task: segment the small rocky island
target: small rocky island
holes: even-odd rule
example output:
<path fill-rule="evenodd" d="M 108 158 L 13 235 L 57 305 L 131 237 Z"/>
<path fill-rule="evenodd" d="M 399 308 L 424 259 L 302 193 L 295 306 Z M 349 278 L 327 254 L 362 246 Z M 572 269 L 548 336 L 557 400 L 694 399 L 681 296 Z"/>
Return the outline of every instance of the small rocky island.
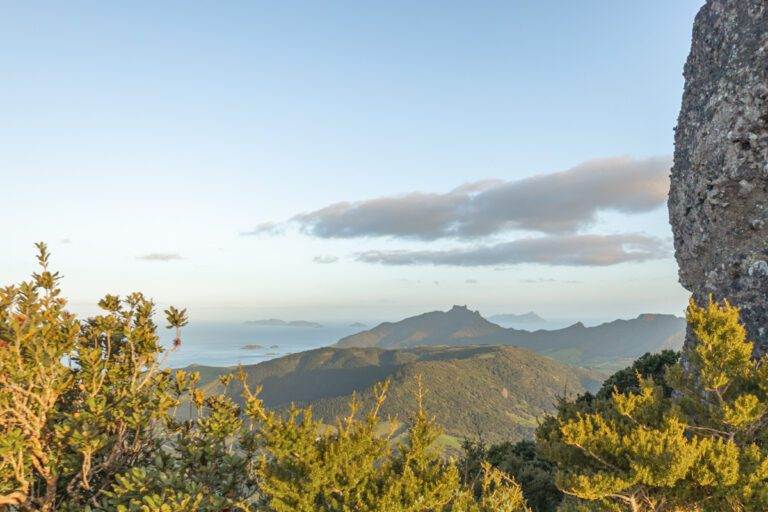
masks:
<path fill-rule="evenodd" d="M 258 344 L 248 344 L 241 347 L 242 350 L 260 350 L 268 348 L 272 350 L 280 348 L 279 347 L 279 345 L 271 345 L 268 347 Z"/>
<path fill-rule="evenodd" d="M 248 325 L 262 326 L 283 327 L 312 328 L 322 328 L 323 325 L 315 322 L 299 320 L 297 321 L 287 321 L 279 319 L 271 318 L 270 319 L 252 320 L 244 322 Z"/>

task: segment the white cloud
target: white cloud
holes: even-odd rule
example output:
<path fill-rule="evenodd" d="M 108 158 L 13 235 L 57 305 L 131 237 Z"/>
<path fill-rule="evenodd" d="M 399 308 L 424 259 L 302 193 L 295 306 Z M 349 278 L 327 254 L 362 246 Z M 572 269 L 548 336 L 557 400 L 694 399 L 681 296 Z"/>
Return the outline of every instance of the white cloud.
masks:
<path fill-rule="evenodd" d="M 244 232 L 240 232 L 241 236 L 263 236 L 278 235 L 283 233 L 285 226 L 279 223 L 273 222 L 261 222 L 252 229 Z"/>
<path fill-rule="evenodd" d="M 165 262 L 169 261 L 182 260 L 186 258 L 177 253 L 150 253 L 142 255 L 136 257 L 137 260 L 150 261 L 160 261 Z"/>
<path fill-rule="evenodd" d="M 330 255 L 318 255 L 313 258 L 313 262 L 320 264 L 331 264 L 336 262 L 340 259 L 336 256 Z"/>

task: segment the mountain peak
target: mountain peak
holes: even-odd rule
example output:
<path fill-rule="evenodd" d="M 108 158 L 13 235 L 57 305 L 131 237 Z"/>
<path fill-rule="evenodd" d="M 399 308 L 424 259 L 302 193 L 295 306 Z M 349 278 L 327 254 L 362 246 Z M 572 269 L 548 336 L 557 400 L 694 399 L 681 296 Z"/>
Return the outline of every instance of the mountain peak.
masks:
<path fill-rule="evenodd" d="M 638 315 L 637 319 L 647 321 L 654 321 L 662 319 L 675 319 L 680 318 L 675 315 L 670 314 L 648 313 L 644 313 L 639 315 Z"/>
<path fill-rule="evenodd" d="M 453 305 L 451 309 L 446 314 L 463 315 L 473 315 L 480 316 L 479 311 L 475 311 L 471 310 L 465 305 Z"/>
<path fill-rule="evenodd" d="M 454 305 L 449 311 L 434 311 L 415 316 L 396 322 L 385 322 L 370 330 L 355 334 L 339 340 L 337 345 L 341 347 L 349 347 L 353 346 L 364 347 L 376 346 L 383 348 L 400 348 L 419 345 L 474 344 L 477 339 L 504 331 L 501 327 L 483 318 L 479 312 L 471 310 L 465 305 Z"/>
<path fill-rule="evenodd" d="M 536 324 L 545 323 L 547 321 L 533 311 L 528 311 L 530 312 L 519 314 L 509 313 L 503 314 L 499 314 L 489 317 L 489 320 L 499 323 L 499 322 L 510 323 L 538 323 Z"/>

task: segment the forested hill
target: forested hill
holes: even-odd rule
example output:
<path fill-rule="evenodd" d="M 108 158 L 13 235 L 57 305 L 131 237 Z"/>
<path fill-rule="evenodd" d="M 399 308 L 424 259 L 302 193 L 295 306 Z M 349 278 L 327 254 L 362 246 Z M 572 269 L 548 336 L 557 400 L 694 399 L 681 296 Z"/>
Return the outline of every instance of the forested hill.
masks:
<path fill-rule="evenodd" d="M 475 438 L 480 436 L 489 441 L 514 440 L 530 437 L 541 415 L 552 411 L 558 397 L 566 393 L 570 395 L 598 388 L 602 377 L 587 370 L 571 367 L 523 348 L 498 347 L 426 347 L 398 350 L 387 350 L 376 348 L 324 348 L 291 355 L 244 368 L 250 384 L 263 386 L 261 396 L 269 408 L 287 408 L 292 403 L 312 406 L 314 414 L 330 424 L 348 412 L 347 406 L 353 393 L 365 404 L 370 403 L 373 385 L 386 379 L 391 382 L 388 398 L 382 410 L 383 416 L 406 421 L 415 411 L 418 380 L 421 376 L 425 392 L 425 406 L 446 432 L 445 443 L 456 448 L 463 437 Z M 204 391 L 211 392 L 222 389 L 214 377 L 232 369 L 192 368 L 203 371 Z M 235 386 L 228 390 L 238 400 L 240 390 Z"/>
<path fill-rule="evenodd" d="M 530 331 L 504 328 L 485 319 L 476 311 L 472 311 L 464 306 L 455 306 L 447 312 L 432 312 L 408 318 L 398 322 L 386 322 L 366 331 L 343 338 L 336 345 L 340 347 L 360 347 L 405 348 L 420 346 L 449 345 L 512 345 L 529 348 L 539 353 L 573 365 L 609 370 L 620 369 L 630 364 L 633 360 L 647 352 L 656 352 L 668 348 L 677 349 L 681 347 L 685 331 L 685 320 L 673 315 L 645 314 L 629 320 L 617 320 L 592 327 L 578 323 L 562 329 Z"/>
<path fill-rule="evenodd" d="M 475 344 L 477 339 L 502 333 L 505 329 L 483 318 L 479 312 L 469 310 L 466 306 L 455 306 L 447 312 L 439 311 L 430 312 L 395 322 L 385 322 L 369 330 L 343 338 L 336 345 L 340 347 L 359 347 L 402 348 L 430 345 L 460 345 Z"/>

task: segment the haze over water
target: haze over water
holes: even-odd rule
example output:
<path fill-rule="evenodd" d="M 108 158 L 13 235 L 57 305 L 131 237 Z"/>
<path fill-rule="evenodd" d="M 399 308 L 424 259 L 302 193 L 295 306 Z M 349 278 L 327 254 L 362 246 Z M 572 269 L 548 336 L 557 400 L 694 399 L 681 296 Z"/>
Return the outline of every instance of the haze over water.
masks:
<path fill-rule="evenodd" d="M 321 327 L 268 326 L 242 322 L 192 322 L 182 330 L 182 344 L 178 349 L 171 351 L 165 363 L 171 368 L 179 368 L 194 364 L 208 366 L 227 366 L 255 364 L 290 354 L 332 345 L 343 337 L 373 328 L 381 321 L 366 322 L 365 327 L 352 325 L 354 321 L 337 321 L 323 322 Z M 539 324 L 499 323 L 503 327 L 533 331 L 540 329 L 551 330 L 564 328 L 577 322 L 581 322 L 589 327 L 616 319 L 606 318 L 569 318 L 547 319 Z M 174 335 L 173 331 L 162 328 L 159 332 L 163 346 L 169 349 L 172 345 Z M 382 320 L 395 322 L 404 319 L 395 317 Z M 257 345 L 262 348 L 243 349 L 247 345 Z M 163 321 L 158 318 L 158 325 L 164 325 Z M 486 319 L 491 315 L 483 315 Z"/>
<path fill-rule="evenodd" d="M 194 322 L 183 329 L 181 346 L 169 354 L 166 364 L 174 369 L 194 364 L 216 366 L 226 366 L 254 364 L 285 355 L 330 345 L 345 336 L 364 330 L 360 327 L 352 327 L 347 324 L 332 324 L 314 328 L 261 326 L 243 323 L 205 322 Z M 160 333 L 163 345 L 167 348 L 172 346 L 173 332 L 165 329 Z M 261 349 L 242 349 L 247 345 L 261 345 Z"/>

